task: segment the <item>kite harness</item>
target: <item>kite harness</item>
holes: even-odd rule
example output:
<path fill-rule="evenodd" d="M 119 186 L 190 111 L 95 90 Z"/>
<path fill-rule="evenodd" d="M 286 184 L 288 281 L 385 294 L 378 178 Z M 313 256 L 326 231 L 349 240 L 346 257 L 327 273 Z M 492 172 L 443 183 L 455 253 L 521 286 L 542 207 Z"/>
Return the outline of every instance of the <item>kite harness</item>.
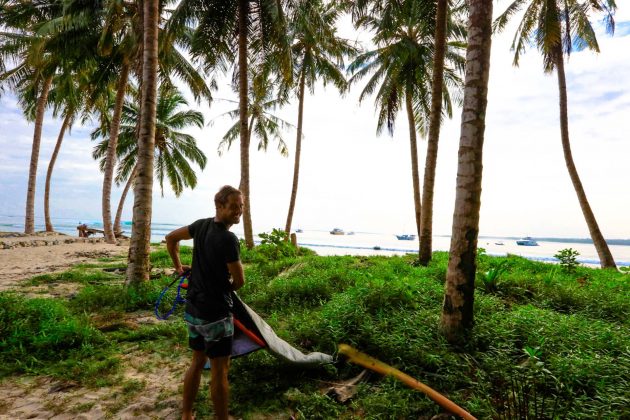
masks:
<path fill-rule="evenodd" d="M 158 298 L 155 304 L 155 314 L 158 319 L 162 320 L 166 320 L 170 316 L 171 316 L 179 304 L 182 304 L 186 302 L 185 298 L 181 294 L 182 289 L 187 290 L 188 286 L 188 281 L 191 274 L 191 270 L 190 269 L 183 272 L 181 276 L 177 277 L 163 289 Z M 165 314 L 161 314 L 159 308 L 161 302 L 165 295 L 172 286 L 179 281 L 177 288 L 177 293 L 172 306 Z"/>

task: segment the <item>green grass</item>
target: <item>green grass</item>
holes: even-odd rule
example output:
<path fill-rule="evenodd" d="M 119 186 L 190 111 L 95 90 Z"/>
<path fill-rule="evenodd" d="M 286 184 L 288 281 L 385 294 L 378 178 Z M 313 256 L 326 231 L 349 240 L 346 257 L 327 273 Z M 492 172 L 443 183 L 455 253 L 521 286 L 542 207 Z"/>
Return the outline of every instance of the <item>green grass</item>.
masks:
<path fill-rule="evenodd" d="M 414 257 L 325 257 L 275 250 L 270 246 L 242 252 L 246 267 L 246 286 L 238 292 L 242 299 L 264 317 L 282 338 L 304 350 L 335 353 L 338 343 L 345 342 L 403 371 L 444 394 L 480 418 L 498 417 L 507 400 L 505 392 L 535 386 L 539 403 L 544 396 L 549 411 L 556 404 L 555 414 L 575 418 L 630 418 L 630 275 L 581 267 L 570 273 L 556 265 L 534 262 L 517 257 L 479 256 L 479 276 L 502 263 L 504 268 L 490 289 L 478 281 L 475 298 L 475 326 L 470 341 L 462 348 L 453 348 L 437 333 L 448 255 L 437 252 L 428 267 L 414 267 Z M 45 374 L 62 377 L 72 377 L 90 386 L 114 384 L 121 369 L 120 355 L 132 346 L 157 358 L 172 359 L 186 342 L 185 326 L 177 314 L 167 322 L 130 328 L 124 321 L 126 313 L 141 311 L 147 315 L 162 287 L 171 280 L 167 277 L 158 278 L 138 289 L 128 289 L 98 267 L 82 267 L 38 282 L 72 282 L 78 289 L 72 300 L 30 299 L 6 292 L 0 293 L 0 374 Z M 341 404 L 320 392 L 327 384 L 356 375 L 361 369 L 344 363 L 307 370 L 287 365 L 262 351 L 234 360 L 231 372 L 232 412 L 246 419 L 261 415 L 273 416 L 292 414 L 299 418 L 418 418 L 437 414 L 442 410 L 428 398 L 394 380 L 372 375 L 348 404 Z M 159 269 L 171 266 L 165 249 L 153 253 L 151 263 Z M 197 399 L 197 416 L 209 416 L 212 411 L 204 391 Z M 143 391 L 141 382 L 124 383 L 130 393 Z M 190 248 L 182 247 L 183 263 L 190 263 Z"/>

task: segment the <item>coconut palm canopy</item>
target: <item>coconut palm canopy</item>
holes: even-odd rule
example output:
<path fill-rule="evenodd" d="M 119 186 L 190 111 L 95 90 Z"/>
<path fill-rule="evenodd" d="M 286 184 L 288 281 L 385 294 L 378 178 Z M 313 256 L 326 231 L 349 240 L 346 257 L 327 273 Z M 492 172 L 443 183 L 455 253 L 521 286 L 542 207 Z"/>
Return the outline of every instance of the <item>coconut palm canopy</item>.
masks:
<path fill-rule="evenodd" d="M 202 128 L 204 124 L 204 118 L 202 112 L 186 109 L 188 103 L 180 92 L 170 87 L 161 87 L 159 91 L 157 109 L 155 137 L 155 174 L 163 196 L 165 178 L 176 195 L 180 195 L 186 187 L 193 188 L 197 185 L 198 177 L 190 163 L 197 165 L 202 170 L 206 167 L 207 158 L 198 146 L 195 137 L 180 131 L 192 126 Z M 137 123 L 139 115 L 139 108 L 136 102 L 131 99 L 136 95 L 131 94 L 123 107 L 117 154 L 120 162 L 117 169 L 116 178 L 117 183 L 125 182 L 137 164 Z M 103 158 L 106 152 L 108 144 L 108 130 L 109 124 L 105 123 L 93 131 L 91 135 L 92 139 L 104 138 L 94 149 L 93 157 L 99 160 L 99 164 L 102 169 L 105 163 Z"/>

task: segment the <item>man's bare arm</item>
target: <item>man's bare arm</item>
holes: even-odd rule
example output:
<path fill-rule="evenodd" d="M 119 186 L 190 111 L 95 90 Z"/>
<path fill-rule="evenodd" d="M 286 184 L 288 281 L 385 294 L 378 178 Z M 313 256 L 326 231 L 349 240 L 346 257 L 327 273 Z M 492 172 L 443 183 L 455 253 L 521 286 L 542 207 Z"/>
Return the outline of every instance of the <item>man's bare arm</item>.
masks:
<path fill-rule="evenodd" d="M 173 231 L 166 235 L 165 240 L 166 238 L 167 249 L 170 256 L 173 262 L 174 267 L 177 273 L 181 275 L 184 271 L 184 267 L 182 265 L 180 260 L 179 249 L 179 241 L 184 240 L 193 239 L 189 232 L 188 226 L 184 226 Z"/>
<path fill-rule="evenodd" d="M 240 260 L 231 263 L 227 263 L 228 269 L 231 275 L 232 281 L 232 286 L 233 290 L 237 290 L 241 288 L 245 283 L 243 267 Z"/>

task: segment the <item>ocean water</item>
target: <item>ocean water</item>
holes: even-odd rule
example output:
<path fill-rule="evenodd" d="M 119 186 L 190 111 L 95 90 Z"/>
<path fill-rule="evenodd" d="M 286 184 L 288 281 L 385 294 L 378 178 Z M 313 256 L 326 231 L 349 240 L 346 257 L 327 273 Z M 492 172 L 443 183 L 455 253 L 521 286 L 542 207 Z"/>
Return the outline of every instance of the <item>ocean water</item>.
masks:
<path fill-rule="evenodd" d="M 395 233 L 357 232 L 350 235 L 331 235 L 328 231 L 304 229 L 302 233 L 296 233 L 299 245 L 312 249 L 320 255 L 401 255 L 418 252 L 418 241 L 397 240 Z M 598 267 L 599 261 L 594 245 L 573 239 L 535 238 L 540 246 L 518 246 L 514 237 L 489 237 L 481 236 L 478 241 L 478 246 L 485 249 L 488 255 L 504 256 L 508 253 L 539 261 L 552 262 L 557 261 L 552 256 L 562 249 L 573 248 L 579 252 L 578 262 Z M 76 228 L 79 224 L 84 223 L 91 227 L 102 228 L 102 221 L 89 219 L 56 218 L 52 220 L 55 231 L 73 236 L 78 236 Z M 619 266 L 630 266 L 630 241 L 615 241 L 623 243 L 608 245 L 616 261 Z M 0 215 L 0 231 L 24 232 L 24 216 L 16 216 Z M 154 222 L 152 225 L 151 242 L 161 242 L 167 233 L 181 226 L 180 224 Z M 450 236 L 433 236 L 433 247 L 434 251 L 448 251 L 450 244 Z M 44 218 L 35 218 L 35 231 L 45 230 Z M 122 228 L 126 235 L 131 236 L 131 221 L 123 221 Z M 242 225 L 237 225 L 232 229 L 239 238 L 243 238 Z M 191 244 L 191 241 L 184 241 L 184 244 Z"/>
<path fill-rule="evenodd" d="M 332 235 L 327 231 L 305 230 L 296 234 L 299 245 L 311 248 L 321 255 L 399 255 L 418 252 L 419 243 L 417 239 L 413 241 L 403 240 L 398 240 L 394 233 L 380 233 L 356 232 L 352 235 Z M 485 249 L 487 254 L 497 256 L 504 256 L 508 254 L 519 255 L 529 259 L 547 262 L 557 262 L 553 255 L 563 249 L 572 248 L 578 251 L 580 255 L 577 259 L 580 263 L 599 267 L 599 260 L 594 245 L 590 243 L 565 242 L 556 240 L 537 240 L 539 246 L 521 246 L 516 244 L 516 237 L 487 237 L 483 236 L 478 239 L 478 247 Z M 630 266 L 630 241 L 628 245 L 608 245 L 618 266 Z M 450 236 L 434 236 L 432 245 L 434 251 L 448 251 L 450 247 Z"/>

